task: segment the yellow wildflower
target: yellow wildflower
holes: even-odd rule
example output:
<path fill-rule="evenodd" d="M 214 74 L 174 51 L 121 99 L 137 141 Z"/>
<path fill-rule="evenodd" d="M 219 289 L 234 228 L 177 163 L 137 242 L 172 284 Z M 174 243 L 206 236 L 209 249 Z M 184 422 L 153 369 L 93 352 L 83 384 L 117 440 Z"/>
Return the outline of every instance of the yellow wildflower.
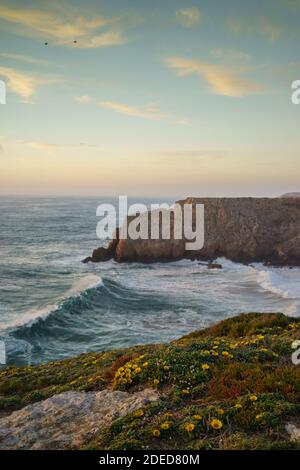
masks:
<path fill-rule="evenodd" d="M 195 414 L 194 416 L 193 414 L 193 419 L 197 420 L 198 421 L 202 420 L 202 416 L 197 414 Z"/>
<path fill-rule="evenodd" d="M 170 427 L 170 423 L 166 422 L 165 422 L 161 424 L 161 429 L 166 430 L 168 430 Z"/>
<path fill-rule="evenodd" d="M 159 437 L 160 436 L 160 432 L 159 429 L 155 429 L 152 431 L 152 435 L 155 437 Z"/>
<path fill-rule="evenodd" d="M 141 373 L 142 371 L 141 367 L 137 367 L 135 370 L 136 373 Z"/>
<path fill-rule="evenodd" d="M 258 399 L 256 395 L 251 395 L 250 398 L 251 401 L 254 402 L 258 400 L 256 399 Z"/>
<path fill-rule="evenodd" d="M 257 421 L 261 420 L 261 419 L 264 415 L 264 413 L 259 413 L 261 414 L 256 415 L 256 420 L 259 420 Z"/>
<path fill-rule="evenodd" d="M 144 411 L 142 409 L 140 409 L 138 410 L 134 413 L 135 418 L 136 417 L 142 417 L 144 415 Z"/>
<path fill-rule="evenodd" d="M 224 410 L 221 408 L 217 409 L 216 410 L 217 414 L 219 415 L 223 415 L 224 414 Z"/>
<path fill-rule="evenodd" d="M 238 403 L 236 404 L 235 405 L 236 410 L 237 409 L 241 409 L 242 408 L 242 404 Z"/>
<path fill-rule="evenodd" d="M 153 383 L 156 387 L 160 382 L 158 379 L 154 379 L 153 382 Z"/>
<path fill-rule="evenodd" d="M 207 364 L 203 364 L 202 367 L 203 370 L 207 370 L 211 367 Z"/>
<path fill-rule="evenodd" d="M 193 432 L 195 428 L 195 424 L 191 423 L 186 423 L 184 427 L 184 429 L 188 432 Z"/>
<path fill-rule="evenodd" d="M 213 419 L 210 423 L 210 425 L 213 429 L 217 430 L 222 428 L 223 424 L 221 420 L 217 419 Z"/>

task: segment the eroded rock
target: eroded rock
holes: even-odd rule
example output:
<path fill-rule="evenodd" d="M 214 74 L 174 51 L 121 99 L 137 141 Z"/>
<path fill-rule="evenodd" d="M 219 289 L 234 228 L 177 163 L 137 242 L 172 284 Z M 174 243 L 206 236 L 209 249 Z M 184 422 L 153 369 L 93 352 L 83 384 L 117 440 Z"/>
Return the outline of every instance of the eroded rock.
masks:
<path fill-rule="evenodd" d="M 79 392 L 71 391 L 62 393 L 40 402 L 25 407 L 0 420 L 0 449 L 75 449 L 79 448 L 103 428 L 115 420 L 159 398 L 156 390 L 148 389 L 132 394 L 120 391 L 112 391 L 107 389 L 99 392 Z"/>
<path fill-rule="evenodd" d="M 298 442 L 300 442 L 300 428 L 295 425 L 291 423 L 289 423 L 285 426 L 286 430 L 290 436 L 291 441 Z"/>

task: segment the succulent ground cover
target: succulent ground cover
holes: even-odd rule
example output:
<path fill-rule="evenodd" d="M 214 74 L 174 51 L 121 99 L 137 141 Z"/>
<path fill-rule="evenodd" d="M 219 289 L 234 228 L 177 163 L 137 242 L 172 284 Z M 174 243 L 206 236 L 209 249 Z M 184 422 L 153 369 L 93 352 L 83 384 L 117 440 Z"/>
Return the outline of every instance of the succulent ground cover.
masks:
<path fill-rule="evenodd" d="M 127 391 L 131 393 L 147 388 L 155 388 L 159 393 L 160 399 L 112 423 L 83 446 L 88 449 L 300 449 L 300 443 L 290 439 L 285 427 L 288 422 L 300 426 L 300 366 L 294 365 L 291 359 L 293 341 L 300 340 L 300 321 L 280 314 L 249 313 L 225 320 L 207 329 L 195 332 L 168 344 L 140 346 L 108 352 L 85 354 L 72 359 L 54 362 L 34 367 L 7 367 L 0 372 L 0 410 L 5 413 L 64 391 L 75 390 L 93 391 L 108 388 Z"/>

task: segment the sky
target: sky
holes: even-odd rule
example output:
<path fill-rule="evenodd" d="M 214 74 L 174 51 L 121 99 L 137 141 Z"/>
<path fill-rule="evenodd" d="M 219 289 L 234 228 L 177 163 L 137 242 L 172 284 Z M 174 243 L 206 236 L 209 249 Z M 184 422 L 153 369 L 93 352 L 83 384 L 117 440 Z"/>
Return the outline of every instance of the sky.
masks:
<path fill-rule="evenodd" d="M 119 195 L 176 198 L 190 196 L 275 196 L 300 189 L 299 139 L 300 107 L 291 103 L 291 83 L 300 78 L 299 40 L 300 36 L 300 0 L 253 0 L 249 2 L 237 0 L 139 0 L 31 1 L 0 1 L 0 78 L 6 85 L 6 104 L 0 104 L 0 195 L 21 195 L 112 196 Z"/>

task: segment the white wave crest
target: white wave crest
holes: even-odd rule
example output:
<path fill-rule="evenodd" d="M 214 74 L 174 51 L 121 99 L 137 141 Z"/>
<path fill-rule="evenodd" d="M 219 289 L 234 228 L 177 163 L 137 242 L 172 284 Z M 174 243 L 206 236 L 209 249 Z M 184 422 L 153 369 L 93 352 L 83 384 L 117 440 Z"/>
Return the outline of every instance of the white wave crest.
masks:
<path fill-rule="evenodd" d="M 9 322 L 2 324 L 2 330 L 12 329 L 18 327 L 32 324 L 36 321 L 40 319 L 45 319 L 52 313 L 59 309 L 62 303 L 66 300 L 71 298 L 75 298 L 81 296 L 85 292 L 91 289 L 99 287 L 104 284 L 101 277 L 91 274 L 76 281 L 73 285 L 62 297 L 58 299 L 57 303 L 47 305 L 43 307 L 36 309 L 31 309 L 24 313 L 19 316 L 15 319 Z"/>

